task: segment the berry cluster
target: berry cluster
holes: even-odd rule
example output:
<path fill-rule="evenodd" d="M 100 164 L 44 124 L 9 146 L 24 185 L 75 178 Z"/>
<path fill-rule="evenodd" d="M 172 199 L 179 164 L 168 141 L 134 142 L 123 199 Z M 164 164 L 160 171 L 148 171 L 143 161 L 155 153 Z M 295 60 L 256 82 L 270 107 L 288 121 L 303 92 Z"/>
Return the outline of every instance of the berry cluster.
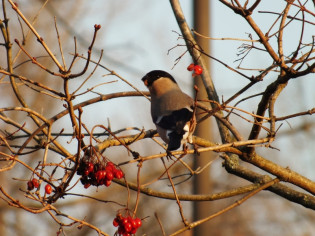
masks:
<path fill-rule="evenodd" d="M 196 76 L 202 74 L 203 71 L 201 66 L 200 65 L 196 65 L 193 63 L 191 63 L 187 68 L 188 71 L 194 71 L 193 75 L 191 76 Z"/>
<path fill-rule="evenodd" d="M 131 216 L 123 217 L 119 212 L 114 219 L 113 221 L 113 225 L 116 227 L 118 227 L 118 235 L 126 236 L 130 236 L 136 233 L 138 228 L 141 227 L 142 223 L 141 219 L 139 218 L 132 218 Z"/>
<path fill-rule="evenodd" d="M 38 179 L 34 178 L 33 179 L 27 182 L 27 190 L 31 191 L 32 190 L 35 188 L 38 188 L 39 187 L 39 183 Z M 45 193 L 47 194 L 51 194 L 52 192 L 52 186 L 50 184 L 46 184 L 45 189 Z"/>
<path fill-rule="evenodd" d="M 39 183 L 38 179 L 34 178 L 33 179 L 27 182 L 27 190 L 31 191 L 32 190 L 35 188 L 38 188 L 39 187 Z"/>
<path fill-rule="evenodd" d="M 84 186 L 84 188 L 88 188 L 91 185 L 97 186 L 104 185 L 107 187 L 111 184 L 111 182 L 114 177 L 118 179 L 124 178 L 124 174 L 121 169 L 117 169 L 115 165 L 111 162 L 107 162 L 106 164 L 102 163 L 93 163 L 92 161 L 88 161 L 83 159 L 80 163 L 79 167 L 77 171 L 77 174 L 82 176 L 81 181 L 81 182 Z"/>

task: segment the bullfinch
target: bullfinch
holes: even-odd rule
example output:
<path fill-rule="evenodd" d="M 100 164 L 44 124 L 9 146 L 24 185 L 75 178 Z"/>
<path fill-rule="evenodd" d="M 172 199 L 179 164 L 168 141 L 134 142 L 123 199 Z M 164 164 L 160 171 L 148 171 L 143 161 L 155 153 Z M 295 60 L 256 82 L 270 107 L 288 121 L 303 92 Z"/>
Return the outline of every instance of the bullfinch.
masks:
<path fill-rule="evenodd" d="M 168 144 L 167 151 L 177 150 L 183 143 L 185 148 L 187 143 L 192 143 L 192 135 L 195 129 L 196 123 L 194 108 L 194 100 L 182 91 L 173 77 L 167 72 L 160 70 L 153 70 L 145 75 L 142 80 L 149 90 L 151 97 L 151 113 L 152 119 L 157 129 L 157 131 L 164 142 Z"/>

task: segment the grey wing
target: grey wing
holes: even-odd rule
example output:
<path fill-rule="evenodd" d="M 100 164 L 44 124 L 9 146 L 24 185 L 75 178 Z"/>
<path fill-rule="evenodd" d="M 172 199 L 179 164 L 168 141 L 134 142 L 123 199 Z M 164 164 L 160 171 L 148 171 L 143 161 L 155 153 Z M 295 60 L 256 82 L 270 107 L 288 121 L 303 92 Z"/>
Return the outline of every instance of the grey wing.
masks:
<path fill-rule="evenodd" d="M 194 101 L 191 97 L 184 93 L 180 90 L 176 90 L 169 93 L 167 93 L 162 96 L 158 98 L 154 99 L 151 100 L 151 111 L 154 124 L 155 123 L 159 123 L 162 117 L 167 116 L 171 114 L 175 111 L 179 111 L 183 109 L 187 109 L 188 111 L 193 112 L 194 102 Z"/>

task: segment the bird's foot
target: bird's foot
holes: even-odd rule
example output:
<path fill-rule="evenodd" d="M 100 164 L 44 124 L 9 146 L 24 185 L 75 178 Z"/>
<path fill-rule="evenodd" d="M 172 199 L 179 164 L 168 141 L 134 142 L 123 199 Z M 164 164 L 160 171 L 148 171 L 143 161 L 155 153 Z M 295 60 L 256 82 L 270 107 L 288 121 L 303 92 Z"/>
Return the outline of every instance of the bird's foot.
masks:
<path fill-rule="evenodd" d="M 166 150 L 167 155 L 166 156 L 166 157 L 168 161 L 171 160 L 172 160 L 172 156 L 173 156 L 170 150 Z"/>

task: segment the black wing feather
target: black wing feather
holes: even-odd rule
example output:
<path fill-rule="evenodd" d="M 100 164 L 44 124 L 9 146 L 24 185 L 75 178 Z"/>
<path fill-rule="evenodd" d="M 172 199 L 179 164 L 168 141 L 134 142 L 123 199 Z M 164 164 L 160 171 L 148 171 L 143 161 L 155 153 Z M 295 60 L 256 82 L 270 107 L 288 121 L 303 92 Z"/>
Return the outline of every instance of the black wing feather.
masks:
<path fill-rule="evenodd" d="M 193 114 L 193 112 L 192 112 L 186 108 L 181 109 L 176 111 L 173 111 L 170 115 L 166 116 L 165 116 L 156 124 L 163 128 L 169 130 L 175 130 L 180 133 L 183 129 L 186 123 L 192 118 Z"/>

